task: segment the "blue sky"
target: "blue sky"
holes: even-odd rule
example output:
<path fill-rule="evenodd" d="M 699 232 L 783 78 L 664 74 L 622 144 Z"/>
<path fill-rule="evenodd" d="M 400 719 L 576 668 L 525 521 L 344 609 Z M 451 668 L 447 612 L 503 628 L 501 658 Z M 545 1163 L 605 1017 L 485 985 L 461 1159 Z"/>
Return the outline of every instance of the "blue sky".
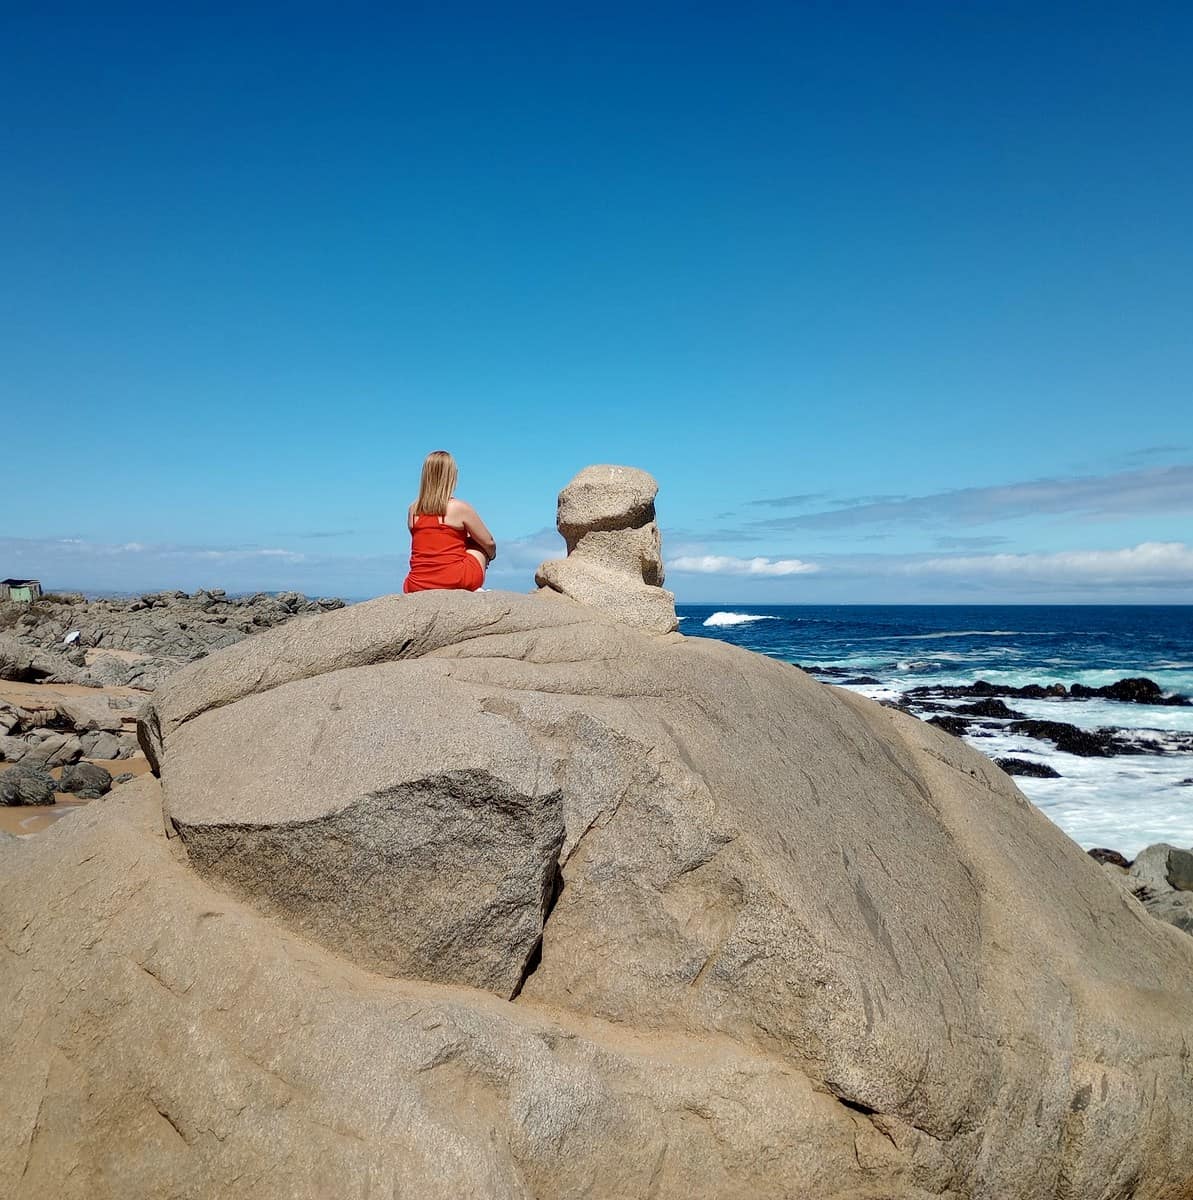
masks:
<path fill-rule="evenodd" d="M 0 190 L 0 394 L 10 467 L 20 464 L 0 534 L 0 574 L 35 574 L 53 586 L 283 588 L 363 597 L 400 588 L 407 548 L 403 514 L 428 449 L 450 448 L 461 462 L 461 491 L 491 523 L 502 550 L 491 584 L 526 589 L 536 562 L 555 551 L 554 494 L 579 467 L 596 461 L 641 465 L 658 477 L 669 581 L 682 602 L 1190 601 L 1193 597 L 1193 78 L 1193 8 L 1183 4 L 839 3 L 733 5 L 200 5 L 8 6 L 1 17 L 4 187 Z"/>

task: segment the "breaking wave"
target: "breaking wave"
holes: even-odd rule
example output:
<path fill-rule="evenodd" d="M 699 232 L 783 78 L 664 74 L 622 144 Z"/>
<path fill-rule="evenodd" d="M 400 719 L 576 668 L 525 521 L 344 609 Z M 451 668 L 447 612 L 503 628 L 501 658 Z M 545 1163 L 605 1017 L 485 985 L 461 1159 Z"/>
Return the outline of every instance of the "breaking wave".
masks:
<path fill-rule="evenodd" d="M 779 617 L 746 613 L 726 612 L 718 611 L 709 616 L 703 623 L 705 627 L 718 627 L 731 626 L 763 620 L 777 620 Z"/>

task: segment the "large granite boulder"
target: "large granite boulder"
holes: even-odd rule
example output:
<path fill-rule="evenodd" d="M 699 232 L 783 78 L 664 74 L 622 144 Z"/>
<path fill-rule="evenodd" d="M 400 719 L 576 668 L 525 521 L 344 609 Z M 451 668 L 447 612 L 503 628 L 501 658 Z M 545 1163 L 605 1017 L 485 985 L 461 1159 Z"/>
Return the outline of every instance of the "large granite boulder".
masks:
<path fill-rule="evenodd" d="M 141 732 L 161 775 L 164 830 L 154 780 L 134 782 L 12 855 L 0 896 L 1 998 L 15 1018 L 0 1031 L 0 1193 L 72 1197 L 389 1195 L 431 1197 L 915 1198 L 1184 1197 L 1193 1178 L 1193 1081 L 1188 1068 L 1193 939 L 1150 917 L 976 751 L 909 716 L 817 683 L 797 669 L 712 640 L 648 634 L 550 597 L 436 592 L 383 599 L 279 628 L 190 666 L 158 691 Z"/>
<path fill-rule="evenodd" d="M 558 498 L 557 527 L 567 546 L 567 559 L 542 562 L 534 577 L 541 588 L 569 597 L 640 629 L 668 633 L 678 628 L 673 594 L 665 590 L 660 533 L 655 518 L 656 481 L 647 472 L 631 467 L 600 465 L 586 467 L 561 491 Z"/>

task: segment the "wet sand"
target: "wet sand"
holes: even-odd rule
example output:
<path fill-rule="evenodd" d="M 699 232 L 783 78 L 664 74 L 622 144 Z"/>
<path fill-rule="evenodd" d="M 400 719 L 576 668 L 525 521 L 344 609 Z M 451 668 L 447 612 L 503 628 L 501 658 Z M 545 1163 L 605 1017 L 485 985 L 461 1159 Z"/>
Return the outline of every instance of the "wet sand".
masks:
<path fill-rule="evenodd" d="M 66 683 L 45 684 L 0 680 L 0 702 L 7 702 L 23 708 L 51 707 L 57 698 L 76 697 L 128 697 L 141 701 L 148 700 L 150 693 L 129 687 L 116 687 L 95 688 Z M 130 714 L 135 713 L 136 708 L 132 708 L 125 710 Z"/>

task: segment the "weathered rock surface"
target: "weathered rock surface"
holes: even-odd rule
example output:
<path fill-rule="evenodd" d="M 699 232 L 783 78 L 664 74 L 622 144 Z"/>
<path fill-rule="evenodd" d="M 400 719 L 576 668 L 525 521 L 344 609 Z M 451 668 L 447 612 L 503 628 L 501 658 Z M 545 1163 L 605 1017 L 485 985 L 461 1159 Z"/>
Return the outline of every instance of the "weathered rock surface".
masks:
<path fill-rule="evenodd" d="M 548 1200 L 652 1196 L 660 1200 L 782 1200 L 789 1197 L 928 1196 L 910 1177 L 931 1174 L 932 1166 L 912 1167 L 870 1118 L 845 1108 L 783 1060 L 728 1038 L 643 1033 L 608 1022 L 501 1000 L 487 992 L 378 978 L 275 925 L 205 884 L 172 854 L 161 832 L 157 784 L 147 778 L 0 856 L 0 928 L 4 935 L 0 998 L 10 1018 L 0 1025 L 0 1191 L 9 1196 L 66 1200 L 160 1200 L 161 1196 L 239 1200 L 382 1196 L 427 1200 Z M 873 1191 L 867 1180 L 905 1176 L 896 1193 Z"/>
<path fill-rule="evenodd" d="M 0 634 L 0 679 L 6 680 L 25 681 L 35 678 L 33 671 L 33 655 L 29 648 L 10 636 Z"/>
<path fill-rule="evenodd" d="M 127 747 L 117 735 L 109 732 L 85 732 L 79 740 L 82 752 L 86 757 L 110 760 L 120 757 L 127 757 Z"/>
<path fill-rule="evenodd" d="M 1130 866 L 1130 874 L 1136 881 L 1156 891 L 1166 890 L 1193 891 L 1193 851 L 1183 849 L 1164 843 L 1150 845 L 1141 852 Z"/>
<path fill-rule="evenodd" d="M 1131 864 L 1115 851 L 1101 849 L 1091 850 L 1089 854 L 1103 864 L 1103 868 L 1114 881 L 1140 903 L 1153 918 L 1167 923 L 1188 934 L 1193 934 L 1193 852 L 1161 843 L 1148 846 Z"/>
<path fill-rule="evenodd" d="M 52 776 L 41 766 L 19 764 L 0 772 L 0 804 L 12 806 L 55 804 L 56 785 Z"/>
<path fill-rule="evenodd" d="M 120 713 L 112 709 L 106 698 L 84 697 L 59 700 L 56 705 L 58 711 L 71 728 L 77 731 L 119 732 L 123 726 Z"/>
<path fill-rule="evenodd" d="M 1193 940 L 1147 913 L 974 750 L 918 721 L 716 640 L 648 635 L 546 596 L 428 593 L 379 600 L 271 631 L 176 674 L 155 696 L 141 733 L 161 771 L 165 812 L 182 837 L 165 841 L 152 781 L 134 782 L 11 855 L 0 899 L 0 998 L 15 1019 L 0 1028 L 0 1192 L 58 1197 L 384 1195 L 431 1197 L 882 1198 L 889 1200 L 1187 1196 L 1193 1173 L 1193 1079 L 1186 1044 L 1193 1013 Z M 349 910 L 371 904 L 389 922 L 364 931 Z M 513 931 L 534 926 L 546 906 L 539 956 Z M 439 870 L 448 876 L 435 899 L 419 901 L 417 891 Z M 408 899 L 372 901 L 361 877 L 373 857 L 373 889 Z M 502 999 L 514 972 L 523 979 L 515 1002 Z M 237 869 L 220 870 L 219 839 Z"/>
<path fill-rule="evenodd" d="M 660 533 L 655 518 L 655 497 L 659 487 L 651 475 L 636 468 L 603 465 L 586 467 L 560 492 L 558 499 L 557 526 L 567 545 L 568 558 L 541 563 L 535 577 L 540 587 L 569 597 L 634 627 L 657 632 L 671 632 L 678 627 L 673 594 L 665 590 Z"/>
<path fill-rule="evenodd" d="M 130 711 L 113 709 L 109 697 L 63 697 L 50 694 L 40 707 L 23 708 L 7 704 L 0 713 L 0 731 L 0 761 L 30 765 L 57 766 L 76 762 L 82 757 L 109 759 L 130 757 L 137 749 L 136 736 L 130 731 L 124 733 L 122 716 L 132 719 Z"/>
<path fill-rule="evenodd" d="M 1112 879 L 1142 905 L 1151 916 L 1193 935 L 1193 851 L 1158 842 L 1146 848 L 1131 863 L 1116 851 L 1098 848 L 1088 852 L 1090 856 L 1101 863 Z"/>

